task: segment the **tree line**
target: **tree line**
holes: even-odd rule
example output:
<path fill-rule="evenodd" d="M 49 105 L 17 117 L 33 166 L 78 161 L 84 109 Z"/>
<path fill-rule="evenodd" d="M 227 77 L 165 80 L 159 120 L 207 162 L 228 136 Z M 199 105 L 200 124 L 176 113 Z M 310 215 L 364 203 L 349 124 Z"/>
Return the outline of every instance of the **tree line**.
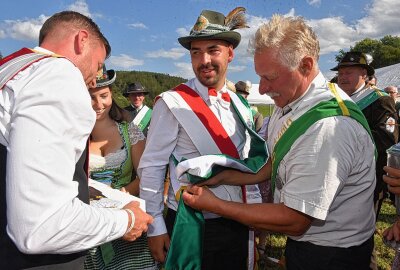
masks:
<path fill-rule="evenodd" d="M 128 106 L 130 104 L 128 100 L 122 95 L 125 90 L 130 83 L 136 82 L 140 82 L 145 88 L 149 93 L 145 100 L 145 104 L 149 106 L 149 107 L 153 107 L 154 98 L 162 92 L 171 89 L 179 84 L 186 82 L 187 80 L 183 78 L 159 73 L 140 71 L 116 71 L 117 75 L 115 83 L 113 85 L 113 96 L 118 105 L 122 107 Z"/>
<path fill-rule="evenodd" d="M 370 65 L 376 69 L 384 67 L 395 64 L 400 63 L 400 37 L 388 35 L 378 40 L 366 38 L 358 42 L 354 46 L 351 46 L 349 51 L 357 51 L 370 54 L 374 58 Z M 342 48 L 335 57 L 338 63 L 344 56 L 346 52 Z"/>

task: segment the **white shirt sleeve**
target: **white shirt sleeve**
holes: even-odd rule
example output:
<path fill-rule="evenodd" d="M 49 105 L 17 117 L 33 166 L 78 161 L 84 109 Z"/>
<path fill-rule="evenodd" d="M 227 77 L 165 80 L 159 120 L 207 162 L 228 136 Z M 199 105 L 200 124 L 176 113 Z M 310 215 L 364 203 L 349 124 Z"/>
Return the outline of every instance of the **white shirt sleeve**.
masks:
<path fill-rule="evenodd" d="M 164 207 L 163 202 L 164 180 L 165 179 L 166 167 L 169 161 L 170 156 L 174 149 L 177 143 L 177 138 L 179 126 L 177 121 L 164 102 L 161 98 L 155 105 L 153 110 L 151 123 L 147 138 L 145 149 L 140 161 L 138 172 L 140 179 L 140 197 L 146 201 L 146 210 L 154 219 L 153 223 L 150 225 L 147 234 L 149 236 L 154 236 L 167 233 L 163 215 L 163 211 Z"/>
<path fill-rule="evenodd" d="M 19 249 L 25 253 L 70 253 L 86 249 L 120 237 L 126 232 L 128 217 L 126 211 L 98 209 L 90 206 L 77 199 L 78 191 L 78 183 L 72 180 L 76 164 L 84 149 L 94 123 L 94 113 L 91 107 L 90 97 L 83 81 L 81 73 L 66 59 L 49 58 L 36 63 L 18 74 L 16 78 L 7 84 L 8 89 L 14 92 L 15 102 L 11 108 L 11 118 L 9 128 L 6 186 L 7 194 L 7 232 Z"/>

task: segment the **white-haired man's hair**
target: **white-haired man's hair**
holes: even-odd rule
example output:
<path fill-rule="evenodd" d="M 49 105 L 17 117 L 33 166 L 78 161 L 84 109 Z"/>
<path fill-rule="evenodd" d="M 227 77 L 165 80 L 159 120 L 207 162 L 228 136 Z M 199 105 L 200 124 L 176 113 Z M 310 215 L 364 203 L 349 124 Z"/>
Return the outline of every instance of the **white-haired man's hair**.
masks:
<path fill-rule="evenodd" d="M 284 16 L 274 14 L 270 21 L 259 27 L 250 43 L 251 50 L 255 53 L 257 53 L 266 48 L 271 49 L 277 49 L 277 56 L 281 61 L 281 62 L 292 70 L 296 69 L 299 65 L 301 60 L 306 56 L 314 58 L 316 64 L 315 68 L 318 68 L 319 52 L 320 51 L 319 42 L 316 35 L 310 26 L 307 25 L 302 17 L 284 17 Z"/>

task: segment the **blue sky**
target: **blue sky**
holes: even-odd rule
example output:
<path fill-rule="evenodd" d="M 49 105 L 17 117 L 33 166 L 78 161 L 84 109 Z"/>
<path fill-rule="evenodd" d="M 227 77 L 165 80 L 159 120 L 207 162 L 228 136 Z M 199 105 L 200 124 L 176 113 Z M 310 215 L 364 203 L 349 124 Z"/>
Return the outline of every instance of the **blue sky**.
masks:
<path fill-rule="evenodd" d="M 16 0 L 1 2 L 2 11 L 0 15 L 0 52 L 5 56 L 22 47 L 33 47 L 37 45 L 38 33 L 43 22 L 54 13 L 64 10 L 75 10 L 93 18 L 111 43 L 112 55 L 106 62 L 107 68 L 118 70 L 134 70 L 158 72 L 188 78 L 194 77 L 187 51 L 177 42 L 177 38 L 188 34 L 195 21 L 203 9 L 211 9 L 226 14 L 238 5 L 247 8 L 247 18 L 250 28 L 238 31 L 242 34 L 242 42 L 235 51 L 235 58 L 228 69 L 228 77 L 231 81 L 248 80 L 258 84 L 258 78 L 254 71 L 252 57 L 247 50 L 248 41 L 259 25 L 267 21 L 275 13 L 287 15 L 303 16 L 316 32 L 320 40 L 321 54 L 319 63 L 321 71 L 329 77 L 334 74 L 328 70 L 335 65 L 334 55 L 341 49 L 347 50 L 358 41 L 367 37 L 377 39 L 387 35 L 400 35 L 400 0 L 249 0 L 245 1 L 195 0 L 116 0 L 112 1 L 96 0 L 41 0 L 37 1 Z"/>

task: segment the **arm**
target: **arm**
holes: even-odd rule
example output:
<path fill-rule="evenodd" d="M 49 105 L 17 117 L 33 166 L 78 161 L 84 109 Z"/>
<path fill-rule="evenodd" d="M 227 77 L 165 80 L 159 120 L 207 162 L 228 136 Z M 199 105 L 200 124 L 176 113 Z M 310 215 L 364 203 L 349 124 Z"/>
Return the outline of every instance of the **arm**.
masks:
<path fill-rule="evenodd" d="M 29 87 L 23 87 L 24 78 L 13 86 L 22 89 L 18 94 L 12 113 L 12 129 L 9 136 L 10 150 L 8 156 L 8 164 L 6 180 L 7 184 L 6 190 L 8 234 L 20 250 L 25 253 L 69 253 L 84 250 L 100 244 L 123 236 L 128 228 L 128 214 L 122 210 L 97 209 L 84 203 L 77 198 L 79 184 L 72 180 L 76 163 L 82 153 L 94 123 L 94 113 L 90 104 L 90 98 L 80 73 L 71 63 L 64 59 L 48 59 L 38 64 L 34 73 L 29 75 L 30 69 L 25 70 Z"/>
<path fill-rule="evenodd" d="M 145 149 L 139 164 L 138 172 L 140 179 L 140 197 L 146 200 L 147 212 L 153 216 L 154 220 L 153 224 L 149 226 L 148 234 L 148 242 L 150 250 L 156 261 L 164 262 L 167 251 L 169 247 L 169 238 L 163 216 L 164 202 L 164 182 L 167 165 L 171 154 L 174 150 L 177 143 L 178 132 L 179 130 L 178 123 L 161 98 L 156 103 L 154 107 L 152 118 Z"/>
<path fill-rule="evenodd" d="M 196 209 L 208 211 L 212 212 L 224 217 L 235 220 L 248 226 L 271 231 L 283 233 L 295 236 L 304 234 L 309 227 L 313 219 L 313 218 L 293 209 L 286 207 L 283 203 L 277 204 L 266 203 L 260 204 L 247 204 L 225 201 L 218 198 L 206 188 L 191 186 L 183 193 L 183 198 L 186 204 Z"/>
<path fill-rule="evenodd" d="M 236 170 L 224 170 L 208 180 L 198 184 L 198 186 L 205 186 L 222 185 L 220 184 L 229 185 L 245 185 L 256 184 L 266 180 L 270 179 L 271 175 L 272 168 L 271 163 L 271 158 L 256 174 L 246 173 Z"/>
<path fill-rule="evenodd" d="M 131 143 L 131 155 L 132 163 L 134 171 L 132 173 L 133 178 L 131 182 L 125 186 L 121 188 L 121 191 L 127 192 L 135 196 L 139 196 L 139 183 L 140 179 L 136 175 L 139 164 L 140 159 L 143 153 L 145 146 L 145 138 L 143 134 L 138 127 L 131 122 L 129 125 L 129 135 Z"/>

